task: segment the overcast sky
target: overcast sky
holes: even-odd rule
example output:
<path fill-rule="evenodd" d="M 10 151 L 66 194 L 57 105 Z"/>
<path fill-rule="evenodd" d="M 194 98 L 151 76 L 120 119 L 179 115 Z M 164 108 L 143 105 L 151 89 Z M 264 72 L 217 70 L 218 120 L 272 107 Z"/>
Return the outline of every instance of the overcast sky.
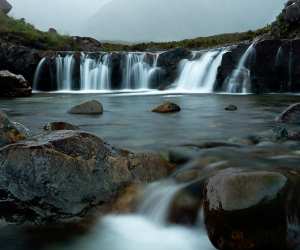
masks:
<path fill-rule="evenodd" d="M 219 33 L 223 33 L 255 29 L 273 21 L 282 8 L 285 0 L 173 0 L 64 0 L 7 0 L 14 6 L 11 15 L 19 18 L 23 17 L 37 27 L 43 30 L 48 30 L 51 26 L 63 33 L 73 35 L 90 35 L 102 40 L 144 41 L 153 40 L 176 40 Z"/>

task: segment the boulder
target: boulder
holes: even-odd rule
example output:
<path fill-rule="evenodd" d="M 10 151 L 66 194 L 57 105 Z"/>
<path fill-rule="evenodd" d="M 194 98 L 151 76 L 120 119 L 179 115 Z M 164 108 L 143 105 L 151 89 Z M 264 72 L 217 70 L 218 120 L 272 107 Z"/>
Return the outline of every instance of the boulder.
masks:
<path fill-rule="evenodd" d="M 226 109 L 224 110 L 229 111 L 237 111 L 238 109 L 238 107 L 234 105 L 230 105 L 224 108 Z"/>
<path fill-rule="evenodd" d="M 12 8 L 12 5 L 8 2 L 5 0 L 0 0 L 0 11 L 5 12 L 3 13 L 8 14 Z"/>
<path fill-rule="evenodd" d="M 177 104 L 170 102 L 166 102 L 162 104 L 152 110 L 152 112 L 159 113 L 171 113 L 180 112 L 181 110 L 181 109 Z"/>
<path fill-rule="evenodd" d="M 205 221 L 210 239 L 218 249 L 285 249 L 286 245 L 286 231 L 284 197 L 284 190 L 287 185 L 287 179 L 284 175 L 275 172 L 261 171 L 242 172 L 238 169 L 226 169 L 209 179 L 206 188 L 206 198 L 204 207 L 205 215 Z"/>
<path fill-rule="evenodd" d="M 8 145 L 0 150 L 0 213 L 6 220 L 19 223 L 28 222 L 41 223 L 75 218 L 83 215 L 93 207 L 97 205 L 101 205 L 111 201 L 122 188 L 133 182 L 148 182 L 164 177 L 170 173 L 172 167 L 158 156 L 149 154 L 135 154 L 114 148 L 92 134 L 76 131 L 64 130 L 41 135 L 20 143 Z"/>
<path fill-rule="evenodd" d="M 26 138 L 25 128 L 23 125 L 16 123 L 11 122 L 8 118 L 6 114 L 2 112 L 0 112 L 0 147 L 2 147 L 9 144 L 17 142 Z"/>
<path fill-rule="evenodd" d="M 31 95 L 32 91 L 32 89 L 29 83 L 24 77 L 20 75 L 16 75 L 8 71 L 0 71 L 0 97 L 26 97 Z"/>
<path fill-rule="evenodd" d="M 300 203 L 298 197 L 298 191 L 300 187 L 300 177 L 299 162 L 300 156 L 298 152 L 299 144 L 284 143 L 282 144 L 271 144 L 263 147 L 247 146 L 236 148 L 227 147 L 207 149 L 201 149 L 195 157 L 175 172 L 171 177 L 182 187 L 172 201 L 169 213 L 169 222 L 192 225 L 199 225 L 199 212 L 203 212 L 203 221 L 211 241 L 216 248 L 221 250 L 234 249 L 296 249 L 287 247 L 299 245 L 300 233 L 298 222 L 300 215 Z"/>
<path fill-rule="evenodd" d="M 92 101 L 87 101 L 75 106 L 68 111 L 71 114 L 78 114 L 95 115 L 99 115 L 103 113 L 103 107 L 101 103 L 95 100 L 90 100 Z"/>
<path fill-rule="evenodd" d="M 65 122 L 51 122 L 47 123 L 44 127 L 44 130 L 49 131 L 66 130 L 77 130 L 80 128 L 77 126 L 75 126 L 69 123 Z"/>
<path fill-rule="evenodd" d="M 300 19 L 300 1 L 298 0 L 290 0 L 286 3 L 285 7 L 282 12 L 283 19 L 287 22 L 291 24 L 299 23 Z"/>
<path fill-rule="evenodd" d="M 299 123 L 300 121 L 300 103 L 296 103 L 290 106 L 285 110 L 277 117 L 276 118 L 276 122 L 285 123 Z"/>
<path fill-rule="evenodd" d="M 49 28 L 48 33 L 56 35 L 58 34 L 57 30 L 54 28 Z"/>

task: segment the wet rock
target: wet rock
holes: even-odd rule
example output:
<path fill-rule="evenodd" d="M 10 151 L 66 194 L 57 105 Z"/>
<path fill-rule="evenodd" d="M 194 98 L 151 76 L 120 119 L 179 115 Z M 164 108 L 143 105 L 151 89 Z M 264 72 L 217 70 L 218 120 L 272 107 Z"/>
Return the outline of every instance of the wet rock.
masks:
<path fill-rule="evenodd" d="M 180 112 L 181 110 L 181 109 L 177 104 L 170 102 L 166 102 L 162 104 L 152 110 L 152 112 L 159 113 L 171 113 Z"/>
<path fill-rule="evenodd" d="M 0 11 L 5 12 L 3 13 L 8 14 L 12 8 L 12 5 L 8 2 L 5 0 L 0 0 Z"/>
<path fill-rule="evenodd" d="M 2 112 L 0 112 L 0 147 L 13 143 L 23 140 L 26 138 L 27 129 L 22 125 L 20 124 L 11 122 L 8 118 L 7 115 Z"/>
<path fill-rule="evenodd" d="M 287 178 L 280 173 L 264 171 L 242 172 L 239 170 L 226 169 L 209 179 L 206 189 L 206 195 L 204 208 L 205 214 L 205 221 L 210 239 L 218 249 L 262 249 L 266 248 L 271 249 L 285 249 L 286 245 L 286 230 L 284 198 L 284 190 L 287 185 Z"/>
<path fill-rule="evenodd" d="M 101 103 L 95 100 L 91 100 L 80 104 L 76 106 L 75 106 L 68 111 L 71 114 L 78 114 L 95 115 L 99 115 L 103 113 L 103 107 Z"/>
<path fill-rule="evenodd" d="M 176 79 L 178 71 L 178 65 L 181 60 L 191 58 L 191 51 L 188 50 L 184 48 L 175 48 L 177 49 L 172 49 L 163 53 L 159 56 L 157 64 L 164 72 L 164 74 L 162 74 L 162 78 L 160 80 L 160 84 L 159 89 L 165 89 L 169 87 Z"/>
<path fill-rule="evenodd" d="M 296 103 L 290 106 L 285 110 L 276 118 L 276 122 L 285 123 L 299 123 L 300 121 L 300 103 Z"/>
<path fill-rule="evenodd" d="M 172 167 L 158 156 L 150 154 L 135 154 L 113 148 L 94 135 L 77 131 L 63 130 L 41 135 L 17 144 L 12 144 L 0 150 L 0 206 L 1 216 L 9 221 L 21 223 L 26 221 L 37 223 L 70 219 L 82 216 L 94 206 L 109 203 L 121 189 L 133 182 L 146 183 L 164 177 L 170 173 Z"/>
<path fill-rule="evenodd" d="M 234 105 L 230 105 L 224 108 L 226 109 L 224 110 L 229 111 L 237 111 L 238 109 L 238 107 Z"/>
<path fill-rule="evenodd" d="M 288 139 L 289 137 L 289 133 L 287 129 L 287 128 L 279 126 L 280 127 L 276 127 L 272 129 L 273 135 L 273 141 L 284 141 Z"/>
<path fill-rule="evenodd" d="M 77 130 L 80 128 L 77 126 L 75 126 L 69 123 L 65 122 L 51 122 L 49 123 L 44 126 L 44 130 L 49 131 L 66 130 Z"/>
<path fill-rule="evenodd" d="M 26 81 L 24 77 L 20 75 L 16 75 L 8 71 L 0 71 L 0 97 L 26 97 L 31 95 L 32 89 L 28 81 Z"/>

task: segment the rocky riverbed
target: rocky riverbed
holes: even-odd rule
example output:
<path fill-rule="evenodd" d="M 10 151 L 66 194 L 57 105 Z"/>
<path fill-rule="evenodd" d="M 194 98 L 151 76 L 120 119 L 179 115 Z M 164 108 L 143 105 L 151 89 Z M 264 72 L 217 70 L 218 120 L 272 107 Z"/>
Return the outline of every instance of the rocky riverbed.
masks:
<path fill-rule="evenodd" d="M 298 165 L 300 158 L 299 104 L 289 105 L 299 101 L 299 96 L 218 96 L 206 95 L 184 96 L 120 96 L 104 95 L 87 96 L 67 95 L 37 95 L 30 98 L 1 101 L 1 117 L 0 184 L 1 194 L 0 209 L 3 222 L 0 232 L 1 243 L 8 249 L 30 249 L 33 245 L 45 250 L 51 245 L 63 244 L 65 250 L 67 240 L 90 234 L 100 216 L 112 213 L 137 213 L 142 199 L 156 199 L 154 193 L 142 194 L 147 183 L 164 179 L 175 183 L 171 197 L 167 187 L 166 192 L 163 184 L 157 184 L 169 202 L 164 216 L 167 222 L 185 229 L 191 228 L 201 235 L 198 221 L 202 219 L 212 244 L 219 249 L 297 249 L 300 243 L 299 217 L 297 191 L 299 187 L 299 173 Z M 179 106 L 181 112 L 169 113 L 153 113 L 152 109 L 165 103 Z M 78 104 L 81 109 L 89 113 L 89 107 L 102 107 L 99 114 L 70 114 L 69 110 Z M 21 242 L 19 248 L 6 237 L 12 237 Z M 60 237 L 60 232 L 67 229 L 71 232 L 68 237 Z M 102 237 L 106 233 L 101 231 L 97 236 Z M 149 143 L 148 136 L 152 138 L 154 143 Z M 110 145 L 99 137 L 115 144 Z M 8 226 L 6 222 L 20 226 Z M 136 216 L 131 223 L 137 223 Z M 165 200 L 155 200 L 163 204 Z M 236 107 L 229 111 L 228 106 Z M 160 206 L 160 212 L 165 210 Z M 39 235 L 37 240 L 33 235 Z"/>

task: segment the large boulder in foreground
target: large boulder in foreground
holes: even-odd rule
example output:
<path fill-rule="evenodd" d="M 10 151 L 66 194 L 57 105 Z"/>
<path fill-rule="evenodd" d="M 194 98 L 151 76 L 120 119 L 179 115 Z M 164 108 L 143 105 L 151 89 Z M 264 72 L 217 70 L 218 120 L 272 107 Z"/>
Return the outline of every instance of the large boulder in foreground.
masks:
<path fill-rule="evenodd" d="M 300 103 L 297 103 L 290 106 L 285 110 L 277 117 L 276 116 L 276 120 L 277 122 L 286 123 L 300 123 Z"/>
<path fill-rule="evenodd" d="M 20 75 L 16 75 L 8 71 L 0 71 L 0 97 L 26 97 L 31 95 L 32 91 L 32 89 L 29 83 L 24 77 Z"/>
<path fill-rule="evenodd" d="M 283 175 L 279 173 L 266 171 L 259 171 L 243 172 L 238 169 L 226 169 L 209 179 L 206 189 L 206 201 L 204 206 L 205 212 L 205 219 L 210 239 L 218 249 L 261 249 L 265 248 L 272 249 L 285 249 L 286 245 L 286 232 L 287 230 L 285 220 L 284 190 L 287 186 L 287 178 Z M 272 235 L 272 239 L 268 238 Z"/>
<path fill-rule="evenodd" d="M 89 133 L 69 131 L 58 131 L 36 137 L 30 140 L 4 147 L 0 151 L 0 215 L 7 220 L 14 222 L 22 222 L 27 221 L 38 223 L 68 219 L 83 215 L 94 206 L 109 202 L 120 189 L 133 182 L 146 182 L 155 180 L 166 176 L 171 169 L 170 165 L 158 156 L 145 154 L 136 155 L 129 152 L 116 149 L 107 144 L 99 138 Z"/>
<path fill-rule="evenodd" d="M 25 133 L 26 128 L 22 125 L 17 123 L 15 123 L 9 120 L 6 114 L 0 111 L 0 147 L 2 147 L 9 144 L 19 142 L 17 141 L 24 140 L 26 137 L 26 131 Z"/>
<path fill-rule="evenodd" d="M 103 113 L 103 107 L 101 103 L 95 100 L 90 100 L 92 101 L 87 101 L 75 106 L 68 111 L 71 114 L 78 114 L 95 115 L 99 115 Z"/>
<path fill-rule="evenodd" d="M 8 14 L 12 8 L 12 5 L 8 2 L 5 0 L 0 0 L 0 11 L 5 12 L 3 13 Z"/>
<path fill-rule="evenodd" d="M 173 223 L 198 225 L 199 212 L 203 211 L 204 222 L 209 238 L 215 247 L 222 250 L 249 249 L 257 250 L 266 249 L 296 249 L 300 244 L 300 229 L 299 225 L 300 213 L 300 204 L 298 192 L 300 186 L 299 151 L 299 143 L 294 144 L 279 145 L 273 144 L 264 147 L 246 146 L 238 148 L 226 147 L 206 149 L 202 149 L 198 152 L 198 156 L 180 168 L 173 175 L 176 182 L 183 186 L 172 202 L 169 219 Z"/>

